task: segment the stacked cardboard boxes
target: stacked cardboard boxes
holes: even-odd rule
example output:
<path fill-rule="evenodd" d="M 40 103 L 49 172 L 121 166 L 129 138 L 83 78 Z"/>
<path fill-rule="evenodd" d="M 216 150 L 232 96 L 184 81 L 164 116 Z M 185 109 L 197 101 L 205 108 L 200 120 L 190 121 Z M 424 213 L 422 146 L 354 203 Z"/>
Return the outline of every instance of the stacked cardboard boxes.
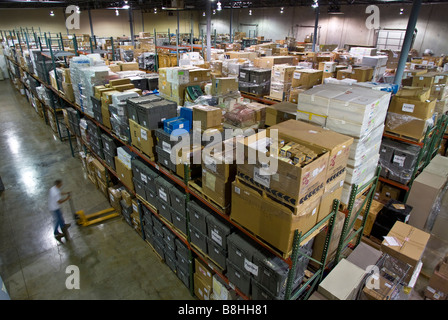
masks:
<path fill-rule="evenodd" d="M 277 99 L 281 101 L 288 100 L 293 78 L 294 72 L 296 68 L 294 66 L 286 65 L 274 65 L 272 68 L 270 88 L 270 97 Z"/>
<path fill-rule="evenodd" d="M 434 123 L 433 117 L 437 100 L 430 98 L 431 84 L 426 90 L 423 86 L 426 82 L 417 82 L 423 87 L 406 87 L 398 92 L 392 99 L 388 112 L 386 123 L 386 131 L 412 138 L 420 141 L 424 136 L 428 127 Z M 434 77 L 426 77 L 423 79 L 429 79 L 427 83 L 432 83 L 434 81 Z"/>
<path fill-rule="evenodd" d="M 297 118 L 325 127 L 331 130 L 354 138 L 348 161 L 347 172 L 342 199 L 342 203 L 348 203 L 348 198 L 352 184 L 362 185 L 374 177 L 379 157 L 379 150 L 381 143 L 385 119 L 390 98 L 390 93 L 361 87 L 325 84 L 314 87 L 304 92 L 299 95 Z"/>
<path fill-rule="evenodd" d="M 324 137 L 327 133 L 323 131 L 319 132 L 320 128 L 298 121 L 290 120 L 271 127 L 268 132 L 262 132 L 246 138 L 240 142 L 245 151 L 243 164 L 237 164 L 237 179 L 232 186 L 232 204 L 231 218 L 263 239 L 268 243 L 282 252 L 288 253 L 291 249 L 293 233 L 297 228 L 304 233 L 313 227 L 319 219 L 320 214 L 319 210 L 327 182 L 329 180 L 329 191 L 343 180 L 343 171 L 352 139 L 338 134 L 335 140 L 324 142 Z M 248 155 L 257 153 L 268 157 L 264 160 L 259 158 L 254 164 L 250 164 Z M 332 144 L 329 150 L 325 143 Z M 329 165 L 330 156 L 334 165 Z M 322 218 L 331 212 L 322 213 Z M 297 216 L 298 211 L 303 214 Z"/>

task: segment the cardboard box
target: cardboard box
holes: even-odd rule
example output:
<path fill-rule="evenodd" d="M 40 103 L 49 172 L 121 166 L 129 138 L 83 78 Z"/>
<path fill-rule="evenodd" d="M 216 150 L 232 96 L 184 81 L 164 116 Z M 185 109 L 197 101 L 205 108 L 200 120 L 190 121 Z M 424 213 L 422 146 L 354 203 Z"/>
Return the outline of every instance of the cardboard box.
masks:
<path fill-rule="evenodd" d="M 273 105 L 266 106 L 266 117 L 265 126 L 272 126 L 284 121 L 296 118 L 296 114 L 297 104 L 289 102 L 280 102 L 282 103 L 277 103 Z"/>
<path fill-rule="evenodd" d="M 266 149 L 265 144 L 270 138 L 270 134 L 273 130 L 263 131 L 245 138 L 237 143 L 243 145 L 244 149 L 244 164 L 238 164 L 237 167 L 239 177 L 260 188 L 272 196 L 284 202 L 294 206 L 319 199 L 324 192 L 325 187 L 329 156 L 328 150 L 314 145 L 307 145 L 295 139 L 291 139 L 290 135 L 286 136 L 282 134 L 282 131 L 278 130 L 278 137 L 279 141 L 284 140 L 299 143 L 314 151 L 317 156 L 314 160 L 302 166 L 297 166 L 293 164 L 273 158 L 267 159 L 270 161 L 269 166 L 262 164 L 260 154 L 264 153 Z M 248 164 L 248 155 L 254 155 L 257 154 L 256 164 Z M 273 148 L 270 152 L 277 154 L 278 141 L 273 141 Z M 272 173 L 269 169 L 273 169 Z"/>
<path fill-rule="evenodd" d="M 107 180 L 107 175 L 106 168 L 96 159 L 95 158 L 92 162 L 92 163 L 95 168 L 95 173 L 98 179 L 104 182 L 108 181 Z"/>
<path fill-rule="evenodd" d="M 288 64 L 292 65 L 293 63 L 293 57 L 291 56 L 266 56 L 268 57 L 264 57 L 256 58 L 254 61 L 254 65 L 255 67 L 271 69 L 273 65 L 282 64 Z"/>
<path fill-rule="evenodd" d="M 445 297 L 448 293 L 448 277 L 445 276 L 439 272 L 440 265 L 437 265 L 434 271 L 429 280 L 428 286 L 433 289 L 440 292 L 444 293 Z"/>
<path fill-rule="evenodd" d="M 212 199 L 217 204 L 224 208 L 230 204 L 231 188 L 231 181 L 226 181 L 218 175 L 212 173 L 205 169 L 202 169 L 202 189 L 205 195 Z"/>
<path fill-rule="evenodd" d="M 347 69 L 343 69 L 345 70 L 338 70 L 337 73 L 337 80 L 350 79 L 351 79 L 352 73 L 353 72 Z"/>
<path fill-rule="evenodd" d="M 291 212 L 289 208 L 282 204 L 269 198 L 262 196 L 260 192 L 242 183 L 236 181 L 232 183 L 231 208 L 230 218 L 235 221 L 261 238 L 268 243 L 282 252 L 286 253 L 290 253 L 292 249 L 294 231 L 297 230 L 303 234 L 309 230 L 316 224 L 317 214 L 319 207 L 319 198 L 316 202 L 308 201 L 296 208 L 295 212 Z"/>
<path fill-rule="evenodd" d="M 273 98 L 283 101 L 288 97 L 290 91 L 291 85 L 291 83 L 273 82 L 271 82 L 270 89 L 270 97 Z"/>
<path fill-rule="evenodd" d="M 422 102 L 422 101 L 394 96 L 389 106 L 389 112 L 410 116 L 420 119 L 426 119 L 431 118 L 435 110 L 436 100 Z"/>
<path fill-rule="evenodd" d="M 197 297 L 201 300 L 210 300 L 210 296 L 212 291 L 212 286 L 207 285 L 204 280 L 195 273 L 194 276 L 194 292 Z"/>
<path fill-rule="evenodd" d="M 296 70 L 295 66 L 285 65 L 274 65 L 272 68 L 271 78 L 271 82 L 278 82 L 291 83 L 293 78 L 294 71 Z"/>
<path fill-rule="evenodd" d="M 341 184 L 336 185 L 333 189 L 326 192 L 322 195 L 317 218 L 317 223 L 318 223 L 323 219 L 329 215 L 333 210 L 333 203 L 335 199 L 340 200 L 341 198 L 343 187 L 343 181 L 344 183 L 343 179 L 340 183 Z M 344 176 L 345 178 L 345 173 Z"/>
<path fill-rule="evenodd" d="M 201 128 L 204 130 L 211 128 L 217 127 L 222 125 L 222 110 L 219 108 L 208 106 L 196 105 L 193 109 L 193 121 L 199 121 L 201 124 Z"/>
<path fill-rule="evenodd" d="M 406 277 L 406 282 L 409 281 L 415 268 L 421 259 L 423 253 L 430 238 L 430 234 L 411 226 L 401 222 L 402 221 L 397 221 L 383 241 L 381 245 L 381 251 L 386 253 L 394 257 L 403 262 L 408 263 L 411 267 Z"/>
<path fill-rule="evenodd" d="M 116 171 L 117 175 L 122 183 L 129 189 L 134 192 L 133 176 L 132 169 L 127 167 L 118 157 L 115 157 L 115 163 Z"/>
<path fill-rule="evenodd" d="M 63 82 L 62 85 L 64 93 L 65 98 L 71 102 L 75 102 L 75 100 L 73 88 L 71 83 Z"/>
<path fill-rule="evenodd" d="M 345 259 L 342 259 L 321 282 L 318 287 L 318 291 L 323 295 L 330 300 L 355 300 L 359 289 L 362 285 L 362 281 L 366 271 L 362 269 Z"/>
<path fill-rule="evenodd" d="M 302 86 L 307 87 L 311 87 L 322 83 L 323 75 L 323 71 L 319 70 L 309 69 L 299 69 L 294 71 L 294 73 L 292 81 L 292 87 L 298 87 Z"/>
<path fill-rule="evenodd" d="M 381 202 L 374 200 L 372 200 L 372 201 L 368 216 L 367 215 L 367 220 L 365 224 L 363 233 L 365 236 L 369 236 L 372 229 L 374 223 L 378 214 L 384 206 Z M 354 225 L 354 229 L 356 230 L 360 228 L 362 224 L 364 217 L 365 211 L 365 207 L 364 207 L 357 219 Z M 361 203 L 366 198 L 362 197 L 360 199 Z"/>
<path fill-rule="evenodd" d="M 435 290 L 435 289 L 429 286 L 428 285 L 425 289 L 424 294 L 425 297 L 432 300 L 446 300 L 447 298 L 447 294 L 443 292 Z"/>
<path fill-rule="evenodd" d="M 424 87 L 431 88 L 434 83 L 434 76 L 431 72 L 427 74 L 415 76 L 412 79 L 412 86 L 415 87 Z"/>
<path fill-rule="evenodd" d="M 297 105 L 298 101 L 298 97 L 300 93 L 304 92 L 307 89 L 296 88 L 292 88 L 290 89 L 289 102 L 293 103 Z"/>
<path fill-rule="evenodd" d="M 195 275 L 201 279 L 203 279 L 202 280 L 206 286 L 211 288 L 213 285 L 213 272 L 205 263 L 200 260 L 196 258 L 194 259 L 195 263 Z"/>
<path fill-rule="evenodd" d="M 417 228 L 424 229 L 428 218 L 432 210 L 432 208 L 438 197 L 442 191 L 446 181 L 446 177 L 439 174 L 441 173 L 436 174 L 430 173 L 425 170 L 416 177 L 414 181 L 408 197 L 407 204 L 413 207 L 413 209 L 409 219 L 409 225 L 413 226 Z"/>
<path fill-rule="evenodd" d="M 110 87 L 113 87 L 121 85 L 130 84 L 131 84 L 131 80 L 128 78 L 122 78 L 120 79 L 114 79 L 109 81 L 109 82 Z"/>
<path fill-rule="evenodd" d="M 139 70 L 139 67 L 138 62 L 125 62 L 120 64 L 121 71 L 126 71 Z"/>
<path fill-rule="evenodd" d="M 380 275 L 378 280 L 377 281 L 380 287 L 376 289 L 372 288 L 368 288 L 366 285 L 363 289 L 363 292 L 369 300 L 390 300 L 393 290 L 395 286 L 393 282 L 392 282 Z"/>
<path fill-rule="evenodd" d="M 430 99 L 431 90 L 429 88 L 417 87 L 413 87 L 405 86 L 401 88 L 403 89 L 398 90 L 398 91 L 395 96 L 401 98 L 416 100 L 423 102 Z"/>
<path fill-rule="evenodd" d="M 355 68 L 352 70 L 352 74 L 350 78 L 353 79 L 357 80 L 358 82 L 362 82 L 371 81 L 373 76 L 373 68 L 367 67 L 357 67 L 359 68 Z"/>
<path fill-rule="evenodd" d="M 386 203 L 391 199 L 393 199 L 398 200 L 400 196 L 401 192 L 401 190 L 392 186 L 384 184 L 381 190 L 380 196 L 380 200 L 382 203 Z"/>
<path fill-rule="evenodd" d="M 406 117 L 406 115 L 398 114 L 392 112 L 388 112 L 385 125 L 385 131 L 391 132 L 419 140 L 424 136 L 428 127 L 429 123 L 431 123 L 431 119 L 421 119 Z"/>
<path fill-rule="evenodd" d="M 223 95 L 230 92 L 235 92 L 239 90 L 238 82 L 238 78 L 234 77 L 217 77 L 212 80 L 212 95 Z"/>
<path fill-rule="evenodd" d="M 327 167 L 325 189 L 327 191 L 331 189 L 342 181 L 341 177 L 346 171 L 347 162 L 350 152 L 350 146 L 353 144 L 354 138 L 311 124 L 302 121 L 292 120 L 286 121 L 271 127 L 270 130 L 277 129 L 281 133 L 283 137 L 302 143 L 324 149 L 329 150 L 329 162 Z"/>
<path fill-rule="evenodd" d="M 353 251 L 348 255 L 347 260 L 361 268 L 366 271 L 369 266 L 376 265 L 379 260 L 383 254 L 382 252 L 363 242 L 360 242 Z"/>
<path fill-rule="evenodd" d="M 120 201 L 122 197 L 121 192 L 119 189 L 121 187 L 117 186 L 113 186 L 115 187 L 110 187 L 108 188 L 109 196 L 110 203 L 113 208 L 119 213 L 121 213 L 121 206 Z"/>
<path fill-rule="evenodd" d="M 155 153 L 155 136 L 153 135 L 153 131 L 146 128 L 140 125 L 136 122 L 129 118 L 130 131 L 131 137 L 131 143 L 141 151 L 150 157 L 154 157 Z"/>

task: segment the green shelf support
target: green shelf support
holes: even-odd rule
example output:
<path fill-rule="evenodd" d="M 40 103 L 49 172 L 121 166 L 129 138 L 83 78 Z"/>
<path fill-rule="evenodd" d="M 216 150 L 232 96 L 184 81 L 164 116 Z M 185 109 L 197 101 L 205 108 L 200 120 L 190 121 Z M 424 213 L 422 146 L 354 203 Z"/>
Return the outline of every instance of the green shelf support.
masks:
<path fill-rule="evenodd" d="M 193 265 L 193 254 L 192 250 L 189 250 L 189 258 L 191 262 L 189 265 L 189 271 L 190 295 L 194 297 L 194 285 L 193 272 L 194 274 Z M 188 189 L 188 182 L 190 178 L 190 167 L 188 164 L 184 164 L 184 177 L 186 196 L 185 207 L 189 203 L 190 199 L 190 194 L 187 189 Z M 187 230 L 187 242 L 191 248 L 191 237 L 188 225 L 189 225 L 190 221 L 189 211 L 187 210 L 186 209 Z"/>
<path fill-rule="evenodd" d="M 291 258 L 292 264 L 288 273 L 285 296 L 285 300 L 295 300 L 299 298 L 304 291 L 308 289 L 305 299 L 307 299 L 311 293 L 313 289 L 322 279 L 326 264 L 329 245 L 333 231 L 335 218 L 339 207 L 339 200 L 335 199 L 333 205 L 332 212 L 318 223 L 313 228 L 303 235 L 297 230 L 294 231 L 293 245 Z M 328 223 L 328 230 L 324 245 L 321 261 L 316 260 L 301 252 L 300 251 L 300 245 L 303 240 L 307 238 L 327 223 Z M 293 294 L 292 292 L 293 288 L 292 287 L 299 254 L 305 256 L 316 263 L 321 266 L 309 280 L 304 284 Z"/>
<path fill-rule="evenodd" d="M 142 203 L 141 201 L 137 199 L 137 204 L 140 222 L 141 230 L 142 234 L 142 238 L 144 242 L 146 240 L 146 236 L 144 231 L 143 222 L 143 210 Z"/>
<path fill-rule="evenodd" d="M 376 174 L 372 179 L 362 186 L 352 185 L 352 189 L 350 194 L 346 217 L 345 217 L 343 226 L 335 258 L 335 262 L 338 263 L 341 258 L 342 252 L 346 246 L 350 243 L 355 236 L 358 236 L 355 247 L 360 243 L 364 229 L 365 223 L 367 220 L 370 208 L 378 181 L 381 170 L 381 168 L 379 165 L 376 170 Z M 363 202 L 359 209 L 354 215 L 352 222 L 350 222 L 352 218 L 353 211 L 354 205 L 356 198 L 361 192 L 366 192 L 369 185 L 371 185 L 369 190 Z M 359 216 L 363 209 L 366 204 L 363 220 L 363 223 L 361 227 L 349 237 L 347 238 L 348 233 L 352 230 L 355 222 Z"/>

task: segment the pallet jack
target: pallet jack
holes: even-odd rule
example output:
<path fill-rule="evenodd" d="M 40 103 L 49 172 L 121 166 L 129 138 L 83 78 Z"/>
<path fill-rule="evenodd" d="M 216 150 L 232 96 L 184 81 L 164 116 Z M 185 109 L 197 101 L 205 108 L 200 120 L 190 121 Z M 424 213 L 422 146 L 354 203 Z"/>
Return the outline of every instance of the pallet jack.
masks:
<path fill-rule="evenodd" d="M 101 211 L 86 215 L 84 211 L 85 210 L 75 211 L 73 203 L 71 197 L 69 201 L 72 213 L 77 224 L 85 227 L 88 226 L 105 221 L 109 219 L 114 218 L 120 216 L 120 214 L 116 212 L 114 208 L 109 208 Z"/>

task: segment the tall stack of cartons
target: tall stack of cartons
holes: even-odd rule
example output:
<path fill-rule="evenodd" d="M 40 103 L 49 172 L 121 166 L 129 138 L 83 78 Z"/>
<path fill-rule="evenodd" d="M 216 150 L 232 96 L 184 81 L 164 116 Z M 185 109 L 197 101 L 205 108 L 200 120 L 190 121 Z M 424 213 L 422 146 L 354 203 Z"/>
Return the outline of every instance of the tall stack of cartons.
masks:
<path fill-rule="evenodd" d="M 373 178 L 379 158 L 379 153 L 387 110 L 391 93 L 360 87 L 338 85 L 324 84 L 305 91 L 299 95 L 297 118 L 322 126 L 339 133 L 353 137 L 354 141 L 350 151 L 344 187 L 341 202 L 347 204 L 352 184 L 362 185 Z"/>
<path fill-rule="evenodd" d="M 326 192 L 326 187 L 333 192 L 332 187 L 342 182 L 350 145 L 353 139 L 336 133 L 326 132 L 321 128 L 297 120 L 289 120 L 272 127 L 266 132 L 261 132 L 245 138 L 237 142 L 245 152 L 243 163 L 237 163 L 237 176 L 235 181 L 232 185 L 232 201 L 230 218 L 235 221 L 261 238 L 279 251 L 286 253 L 291 253 L 294 230 L 298 229 L 304 234 L 320 220 L 331 212 L 326 204 L 321 205 L 322 197 Z M 269 163 L 259 157 L 255 163 L 249 160 L 249 155 L 257 153 L 267 156 Z M 331 157 L 332 163 L 328 163 Z"/>
<path fill-rule="evenodd" d="M 271 78 L 270 93 L 270 97 L 283 101 L 289 99 L 289 95 L 292 83 L 293 75 L 296 68 L 293 66 L 285 64 L 280 65 L 274 65 L 272 68 Z"/>
<path fill-rule="evenodd" d="M 423 138 L 428 127 L 434 123 L 433 115 L 435 110 L 436 103 L 436 99 L 431 99 L 430 94 L 431 86 L 425 87 L 402 87 L 392 99 L 388 112 L 386 123 L 386 131 L 388 131 L 405 137 L 409 137 L 419 141 Z M 435 80 L 432 77 L 428 78 L 429 83 Z"/>
<path fill-rule="evenodd" d="M 383 55 L 379 55 L 377 56 L 364 56 L 362 59 L 362 66 L 373 68 L 373 81 L 379 81 L 385 72 L 388 59 L 388 56 Z"/>

